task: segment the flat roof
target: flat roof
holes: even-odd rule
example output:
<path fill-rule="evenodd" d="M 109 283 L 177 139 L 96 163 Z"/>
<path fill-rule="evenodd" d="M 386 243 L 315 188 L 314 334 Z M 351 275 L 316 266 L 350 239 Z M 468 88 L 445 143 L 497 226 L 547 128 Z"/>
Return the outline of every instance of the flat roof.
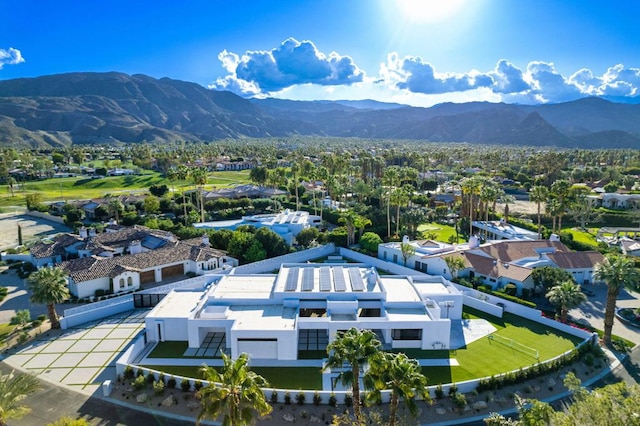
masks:
<path fill-rule="evenodd" d="M 146 317 L 173 318 L 184 318 L 187 311 L 190 317 L 192 312 L 194 312 L 203 295 L 202 290 L 192 290 L 186 291 L 176 290 L 168 293 L 162 300 Z"/>
<path fill-rule="evenodd" d="M 384 276 L 380 278 L 387 295 L 385 300 L 388 302 L 417 302 L 421 300 L 416 290 L 409 281 L 407 277 L 401 276 Z"/>
<path fill-rule="evenodd" d="M 391 308 L 387 308 L 386 311 L 387 317 L 389 321 L 430 321 L 431 319 L 428 315 L 426 309 L 412 308 L 414 309 Z"/>
<path fill-rule="evenodd" d="M 325 264 L 282 264 L 273 292 L 282 292 L 285 296 L 293 294 L 299 295 L 304 294 L 323 294 L 338 293 L 345 294 L 349 293 L 358 294 L 373 293 L 382 291 L 378 284 L 377 273 L 372 267 L 365 267 L 360 264 Z M 369 278 L 371 273 L 376 274 L 376 280 L 370 280 Z"/>
<path fill-rule="evenodd" d="M 426 296 L 433 295 L 446 295 L 451 294 L 448 287 L 439 282 L 414 282 L 414 285 L 418 291 L 422 294 Z"/>
<path fill-rule="evenodd" d="M 235 305 L 229 307 L 227 318 L 235 320 L 231 330 L 293 330 L 295 327 L 295 309 L 291 308 L 286 308 L 281 305 Z"/>
<path fill-rule="evenodd" d="M 277 277 L 274 275 L 224 275 L 216 286 L 212 287 L 212 291 L 209 292 L 209 297 L 215 299 L 268 299 L 271 297 L 273 288 Z"/>

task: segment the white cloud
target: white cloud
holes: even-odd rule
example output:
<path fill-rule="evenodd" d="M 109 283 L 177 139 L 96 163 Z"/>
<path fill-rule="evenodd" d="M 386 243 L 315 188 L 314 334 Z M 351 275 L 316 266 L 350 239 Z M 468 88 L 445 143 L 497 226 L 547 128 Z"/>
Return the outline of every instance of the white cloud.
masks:
<path fill-rule="evenodd" d="M 25 62 L 20 51 L 11 47 L 7 50 L 3 49 L 0 49 L 0 69 L 2 69 L 4 65 L 12 65 L 21 63 Z"/>
<path fill-rule="evenodd" d="M 630 98 L 640 96 L 640 68 L 626 68 L 621 64 L 610 67 L 601 75 L 596 75 L 588 68 L 581 69 L 567 77 L 558 72 L 553 63 L 542 61 L 531 61 L 523 69 L 506 59 L 500 59 L 492 71 L 470 70 L 462 73 L 438 72 L 433 64 L 415 56 L 400 57 L 396 52 L 389 53 L 385 62 L 380 64 L 376 76 L 368 76 L 356 65 L 351 57 L 332 52 L 328 54 L 320 52 L 312 41 L 298 41 L 290 37 L 276 48 L 266 51 L 247 51 L 241 55 L 224 50 L 217 57 L 228 74 L 219 78 L 209 86 L 214 89 L 229 90 L 244 96 L 269 96 L 293 99 L 373 99 L 390 102 L 406 102 L 413 105 L 426 106 L 448 101 L 458 102 L 481 101 L 523 103 L 527 104 L 570 101 L 587 96 L 613 96 Z"/>
<path fill-rule="evenodd" d="M 219 79 L 209 87 L 231 90 L 239 90 L 243 95 L 252 94 L 251 90 L 256 89 L 263 93 L 270 93 L 277 92 L 292 86 L 306 84 L 315 84 L 323 86 L 340 85 L 349 85 L 363 80 L 365 73 L 358 68 L 350 57 L 342 56 L 334 51 L 327 55 L 318 51 L 315 45 L 310 41 L 300 41 L 290 38 L 283 42 L 280 46 L 269 51 L 248 51 L 241 56 L 231 52 L 224 51 L 220 53 L 218 57 L 229 74 L 223 78 Z"/>

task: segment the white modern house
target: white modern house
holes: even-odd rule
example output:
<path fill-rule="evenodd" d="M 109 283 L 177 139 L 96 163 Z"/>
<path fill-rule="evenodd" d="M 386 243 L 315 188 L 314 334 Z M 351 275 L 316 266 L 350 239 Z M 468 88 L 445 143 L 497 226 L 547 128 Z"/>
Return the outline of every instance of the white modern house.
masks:
<path fill-rule="evenodd" d="M 235 358 L 245 351 L 252 359 L 283 360 L 297 360 L 304 351 L 325 351 L 328 343 L 334 339 L 338 331 L 356 328 L 373 330 L 386 348 L 446 349 L 450 347 L 451 321 L 462 319 L 463 295 L 450 283 L 441 277 L 429 276 L 380 276 L 374 268 L 364 264 L 295 264 L 283 264 L 277 274 L 257 275 L 224 275 L 215 283 L 203 290 L 191 289 L 173 290 L 147 315 L 145 321 L 147 338 L 150 342 L 173 341 L 188 341 L 187 355 L 213 357 L 225 352 Z"/>
<path fill-rule="evenodd" d="M 309 227 L 317 227 L 321 226 L 321 217 L 316 215 L 312 215 L 305 211 L 292 211 L 287 209 L 280 213 L 268 214 L 263 214 L 243 217 L 237 220 L 230 220 L 199 223 L 195 223 L 193 227 L 204 229 L 225 229 L 234 230 L 243 225 L 251 225 L 257 228 L 265 227 L 270 229 L 283 238 L 288 245 L 294 244 L 296 234 Z"/>

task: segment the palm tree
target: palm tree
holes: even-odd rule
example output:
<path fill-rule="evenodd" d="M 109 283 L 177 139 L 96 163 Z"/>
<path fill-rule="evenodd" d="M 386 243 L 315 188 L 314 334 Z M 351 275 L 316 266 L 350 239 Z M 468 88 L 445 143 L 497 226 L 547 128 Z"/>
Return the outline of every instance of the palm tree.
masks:
<path fill-rule="evenodd" d="M 395 166 L 391 166 L 384 170 L 383 180 L 383 184 L 386 188 L 385 194 L 386 194 L 387 221 L 387 238 L 391 238 L 391 231 L 390 210 L 392 194 L 399 178 L 399 167 Z"/>
<path fill-rule="evenodd" d="M 565 179 L 559 179 L 552 184 L 551 189 L 552 194 L 556 199 L 558 203 L 558 208 L 557 212 L 558 218 L 558 232 L 560 232 L 562 228 L 562 218 L 564 215 L 569 204 L 569 197 L 570 193 L 571 185 L 569 181 Z"/>
<path fill-rule="evenodd" d="M 107 207 L 107 211 L 114 216 L 116 223 L 119 223 L 119 215 L 124 209 L 124 208 L 123 204 L 118 197 L 110 197 L 108 200 Z"/>
<path fill-rule="evenodd" d="M 223 366 L 220 371 L 206 365 L 202 366 L 200 370 L 202 377 L 209 382 L 209 386 L 201 388 L 198 392 L 202 407 L 197 419 L 197 425 L 204 419 L 214 419 L 223 414 L 222 426 L 237 426 L 253 424 L 255 419 L 254 412 L 261 416 L 269 414 L 273 408 L 268 404 L 261 388 L 269 385 L 263 377 L 248 369 L 248 354 L 242 353 L 234 362 L 230 357 L 223 353 Z"/>
<path fill-rule="evenodd" d="M 504 218 L 505 222 L 509 222 L 509 205 L 514 203 L 515 202 L 515 198 L 514 196 L 505 194 L 500 199 L 503 204 L 504 202 Z"/>
<path fill-rule="evenodd" d="M 547 292 L 546 296 L 553 305 L 560 309 L 560 320 L 565 323 L 567 320 L 568 311 L 578 306 L 587 300 L 586 295 L 581 291 L 580 286 L 571 280 L 567 280 L 553 287 Z"/>
<path fill-rule="evenodd" d="M 444 260 L 448 267 L 451 275 L 451 279 L 456 278 L 459 271 L 465 268 L 465 263 L 463 259 L 454 255 L 445 257 L 444 256 Z"/>
<path fill-rule="evenodd" d="M 45 267 L 31 274 L 27 281 L 27 285 L 28 289 L 31 294 L 30 299 L 31 303 L 43 304 L 47 305 L 48 316 L 51 323 L 51 329 L 59 329 L 60 325 L 55 307 L 55 303 L 61 303 L 69 297 L 69 292 L 67 286 L 67 276 L 64 270 L 58 267 L 49 268 Z"/>
<path fill-rule="evenodd" d="M 538 238 L 542 240 L 541 229 L 541 204 L 547 200 L 549 195 L 549 191 L 547 187 L 540 185 L 536 185 L 531 188 L 529 195 L 530 201 L 536 202 L 537 206 L 538 232 Z"/>
<path fill-rule="evenodd" d="M 20 404 L 27 396 L 36 392 L 41 389 L 39 381 L 35 377 L 28 374 L 21 374 L 15 375 L 12 371 L 11 373 L 0 376 L 0 426 L 6 425 L 8 419 L 19 419 L 31 411 L 29 407 Z"/>
<path fill-rule="evenodd" d="M 200 212 L 200 218 L 201 222 L 205 222 L 204 211 L 204 186 L 207 181 L 207 170 L 203 167 L 199 167 L 191 170 L 191 178 L 193 182 L 197 188 L 197 195 L 199 196 Z"/>
<path fill-rule="evenodd" d="M 636 267 L 633 259 L 624 256 L 616 255 L 607 255 L 603 261 L 595 266 L 594 273 L 594 279 L 604 281 L 608 287 L 604 321 L 604 331 L 603 340 L 605 344 L 611 345 L 611 336 L 615 315 L 616 302 L 621 288 L 625 287 L 635 289 L 640 288 L 640 273 Z"/>
<path fill-rule="evenodd" d="M 367 364 L 372 357 L 380 351 L 381 344 L 372 330 L 361 330 L 353 327 L 348 330 L 338 332 L 336 338 L 327 347 L 328 358 L 323 370 L 328 368 L 335 369 L 345 369 L 340 373 L 339 377 L 344 385 L 351 384 L 352 390 L 354 413 L 357 421 L 361 419 L 360 398 L 360 372 L 362 367 Z"/>
<path fill-rule="evenodd" d="M 365 375 L 365 382 L 368 388 L 373 390 L 367 396 L 368 400 L 380 401 L 382 390 L 391 390 L 389 409 L 389 426 L 395 426 L 400 398 L 404 401 L 405 406 L 409 409 L 410 413 L 415 416 L 417 412 L 416 397 L 421 397 L 426 400 L 430 400 L 429 393 L 427 389 L 427 378 L 422 374 L 420 366 L 416 360 L 408 358 L 404 353 L 393 353 L 381 352 L 376 356 L 372 358 L 369 369 Z"/>

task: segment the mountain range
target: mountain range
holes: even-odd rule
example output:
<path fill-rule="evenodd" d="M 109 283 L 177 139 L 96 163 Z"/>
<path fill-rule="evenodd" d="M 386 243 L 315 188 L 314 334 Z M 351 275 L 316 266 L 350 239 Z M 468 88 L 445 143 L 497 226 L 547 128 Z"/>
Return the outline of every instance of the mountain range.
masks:
<path fill-rule="evenodd" d="M 483 144 L 503 144 L 568 148 L 639 148 L 640 144 L 640 105 L 617 103 L 598 98 L 587 98 L 565 103 L 533 105 L 475 102 L 458 104 L 446 103 L 424 108 L 368 100 L 354 101 L 295 101 L 275 99 L 246 99 L 229 92 L 211 90 L 194 83 L 165 78 L 157 79 L 144 75 L 133 75 L 111 72 L 107 73 L 71 73 L 0 81 L 0 146 L 47 148 L 80 144 L 153 142 L 158 143 L 177 140 L 206 141 L 228 138 L 256 138 L 302 136 L 349 137 L 381 139 L 408 139 L 438 142 L 461 142 Z"/>

